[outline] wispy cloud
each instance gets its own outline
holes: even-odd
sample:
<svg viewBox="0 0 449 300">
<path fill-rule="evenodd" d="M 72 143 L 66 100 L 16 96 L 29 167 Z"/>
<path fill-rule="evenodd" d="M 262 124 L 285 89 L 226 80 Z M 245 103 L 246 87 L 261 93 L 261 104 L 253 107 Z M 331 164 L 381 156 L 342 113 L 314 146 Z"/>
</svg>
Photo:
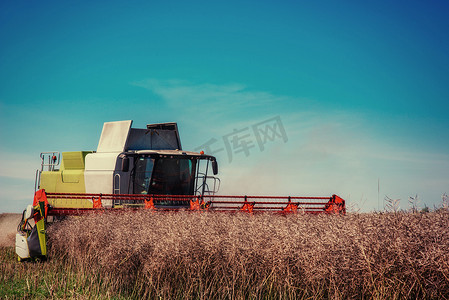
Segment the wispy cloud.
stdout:
<svg viewBox="0 0 449 300">
<path fill-rule="evenodd" d="M 409 193 L 418 193 L 430 199 L 444 190 L 447 179 L 445 172 L 449 167 L 449 155 L 435 152 L 425 147 L 415 148 L 391 140 L 381 127 L 377 127 L 361 112 L 319 109 L 314 100 L 274 94 L 266 91 L 252 90 L 241 84 L 229 84 L 221 85 L 206 83 L 198 84 L 181 80 L 168 80 L 146 79 L 133 84 L 149 90 L 160 97 L 170 108 L 183 110 L 181 116 L 188 116 L 190 132 L 196 132 L 186 138 L 191 141 L 191 146 L 198 146 L 211 138 L 215 138 L 219 141 L 235 129 L 242 129 L 274 116 L 280 116 L 288 137 L 288 143 L 277 141 L 270 144 L 264 152 L 258 151 L 254 147 L 249 157 L 237 152 L 230 164 L 224 150 L 217 155 L 221 165 L 222 192 L 229 193 L 284 194 L 317 194 L 338 193 L 345 197 L 357 200 L 366 199 L 367 210 L 377 206 L 377 182 L 380 177 L 381 185 L 380 199 L 384 194 L 393 195 L 406 199 Z"/>
<path fill-rule="evenodd" d="M 147 79 L 138 82 L 134 82 L 133 85 L 145 88 L 160 96 L 170 105 L 174 107 L 178 107 L 182 104 L 183 109 L 206 112 L 224 114 L 237 108 L 241 109 L 259 107 L 264 107 L 277 103 L 294 100 L 292 98 L 263 91 L 255 91 L 248 89 L 245 85 L 234 83 L 221 85 L 206 83 L 197 84 L 182 80 L 167 80 Z"/>
<path fill-rule="evenodd" d="M 195 129 L 196 136 L 190 138 L 223 135 L 236 129 L 243 128 L 269 118 L 279 115 L 284 116 L 284 112 L 291 111 L 291 104 L 301 103 L 305 107 L 315 102 L 308 99 L 275 94 L 267 91 L 253 90 L 242 84 L 236 83 L 223 84 L 201 83 L 194 83 L 183 80 L 168 80 L 146 79 L 132 83 L 132 84 L 146 89 L 160 97 L 172 111 L 173 115 L 180 114 L 184 123 Z M 204 137 L 192 143 L 203 143 Z"/>
</svg>

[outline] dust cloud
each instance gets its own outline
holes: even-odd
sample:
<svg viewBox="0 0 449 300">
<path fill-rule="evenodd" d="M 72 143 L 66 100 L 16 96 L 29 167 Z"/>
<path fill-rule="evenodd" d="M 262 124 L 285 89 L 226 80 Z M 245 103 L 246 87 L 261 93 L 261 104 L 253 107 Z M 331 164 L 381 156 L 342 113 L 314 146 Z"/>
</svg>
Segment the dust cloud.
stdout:
<svg viewBox="0 0 449 300">
<path fill-rule="evenodd" d="M 0 247 L 14 247 L 15 241 L 15 235 L 17 231 L 17 227 L 21 219 L 21 214 L 7 213 L 3 213 L 1 214 L 0 215 Z"/>
</svg>

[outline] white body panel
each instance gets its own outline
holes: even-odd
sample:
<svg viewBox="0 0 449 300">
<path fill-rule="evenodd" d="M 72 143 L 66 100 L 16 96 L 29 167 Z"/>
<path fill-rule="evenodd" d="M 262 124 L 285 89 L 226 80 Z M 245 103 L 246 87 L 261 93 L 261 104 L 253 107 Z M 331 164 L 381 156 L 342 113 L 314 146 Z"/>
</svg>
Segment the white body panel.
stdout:
<svg viewBox="0 0 449 300">
<path fill-rule="evenodd" d="M 92 153 L 87 155 L 85 161 L 85 183 L 86 193 L 94 193 L 113 194 L 113 178 L 116 167 L 118 155 L 121 153 Z M 102 201 L 103 206 L 108 207 L 112 207 L 112 202 L 113 201 L 109 200 Z"/>
<path fill-rule="evenodd" d="M 33 205 L 30 204 L 29 206 L 28 204 L 24 217 L 25 220 L 29 219 L 33 216 L 34 212 L 34 210 Z"/>
<path fill-rule="evenodd" d="M 16 249 L 15 249 L 18 256 L 22 259 L 28 258 L 30 257 L 28 245 L 26 236 L 21 234 L 22 233 L 16 233 L 16 241 L 15 245 Z"/>
<path fill-rule="evenodd" d="M 106 152 L 122 152 L 124 151 L 132 123 L 132 120 L 125 121 L 109 122 L 104 123 L 103 129 L 101 135 L 97 149 L 97 153 Z"/>
</svg>

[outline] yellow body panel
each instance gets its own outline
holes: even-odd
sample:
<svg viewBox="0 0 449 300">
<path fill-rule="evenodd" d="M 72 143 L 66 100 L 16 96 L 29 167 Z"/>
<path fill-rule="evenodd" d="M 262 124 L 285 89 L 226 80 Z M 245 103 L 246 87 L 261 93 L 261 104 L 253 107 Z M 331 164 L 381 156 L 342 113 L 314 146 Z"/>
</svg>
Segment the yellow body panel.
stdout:
<svg viewBox="0 0 449 300">
<path fill-rule="evenodd" d="M 76 152 L 62 152 L 62 160 L 60 170 L 52 171 L 44 171 L 41 173 L 40 184 L 39 188 L 51 193 L 85 193 L 84 164 L 86 155 L 92 152 L 82 151 Z M 89 200 L 79 199 L 73 199 L 69 200 L 63 199 L 49 199 L 49 204 L 54 207 L 65 208 L 91 208 L 93 203 Z"/>
<path fill-rule="evenodd" d="M 42 255 L 45 256 L 47 255 L 46 233 L 45 224 L 45 219 L 43 218 L 37 222 L 36 225 L 39 237 L 39 241 L 41 252 Z"/>
</svg>

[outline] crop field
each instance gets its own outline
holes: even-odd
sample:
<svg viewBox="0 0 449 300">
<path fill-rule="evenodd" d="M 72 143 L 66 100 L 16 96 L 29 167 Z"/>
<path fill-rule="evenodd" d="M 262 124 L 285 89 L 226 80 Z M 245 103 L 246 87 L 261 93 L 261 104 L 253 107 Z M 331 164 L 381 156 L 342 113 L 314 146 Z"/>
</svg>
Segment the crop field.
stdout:
<svg viewBox="0 0 449 300">
<path fill-rule="evenodd" d="M 106 213 L 82 217 L 72 217 L 49 226 L 49 261 L 42 263 L 17 263 L 12 247 L 1 247 L 0 284 L 0 299 L 47 298 L 109 299 L 148 298 L 175 299 L 179 298 L 202 299 L 324 299 L 372 299 L 449 299 L 449 212 L 444 209 L 437 212 L 356 213 L 345 216 L 256 214 L 194 213 L 187 212 L 167 213 L 144 211 L 119 213 Z"/>
</svg>

